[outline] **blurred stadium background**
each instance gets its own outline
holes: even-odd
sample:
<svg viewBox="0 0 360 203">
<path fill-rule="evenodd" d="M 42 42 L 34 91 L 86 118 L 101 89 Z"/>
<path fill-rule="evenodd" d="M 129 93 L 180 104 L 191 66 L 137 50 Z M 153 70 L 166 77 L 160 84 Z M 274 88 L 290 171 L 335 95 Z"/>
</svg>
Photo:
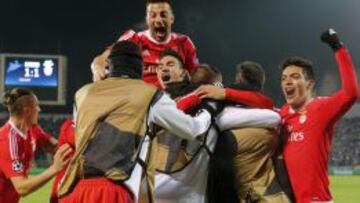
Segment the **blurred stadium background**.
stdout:
<svg viewBox="0 0 360 203">
<path fill-rule="evenodd" d="M 338 32 L 350 51 L 359 77 L 360 73 L 360 27 L 356 23 L 360 16 L 360 0 L 316 0 L 291 1 L 243 0 L 208 1 L 204 0 L 178 1 L 173 0 L 173 6 L 176 18 L 173 30 L 190 36 L 197 48 L 200 61 L 217 66 L 223 72 L 225 84 L 231 84 L 236 64 L 244 60 L 255 60 L 263 65 L 267 75 L 266 94 L 273 98 L 279 107 L 283 102 L 279 86 L 279 77 L 278 62 L 287 56 L 298 55 L 306 57 L 315 62 L 318 95 L 329 95 L 338 89 L 340 85 L 337 68 L 333 55 L 329 48 L 320 42 L 319 34 L 328 27 L 334 27 Z M 71 116 L 73 96 L 77 89 L 91 81 L 90 63 L 93 57 L 118 38 L 121 33 L 130 28 L 137 30 L 144 29 L 145 0 L 137 1 L 119 0 L 75 2 L 66 0 L 52 4 L 44 0 L 23 1 L 19 0 L 1 0 L 3 8 L 0 14 L 0 19 L 3 19 L 0 27 L 0 54 L 25 54 L 29 60 L 35 53 L 48 57 L 60 57 L 65 59 L 63 64 L 54 63 L 58 69 L 56 86 L 47 86 L 39 90 L 44 97 L 56 103 L 43 102 L 40 123 L 45 130 L 54 136 L 58 136 L 60 125 L 64 119 Z M 359 192 L 360 182 L 360 101 L 350 111 L 339 123 L 334 137 L 332 154 L 329 166 L 335 198 L 335 202 L 360 202 Z M 6 84 L 5 70 L 14 59 L 0 58 L 0 91 L 12 86 Z M 22 202 L 47 202 L 49 186 L 29 197 Z M 52 158 L 39 150 L 34 163 L 40 169 L 49 165 Z M 0 125 L 6 121 L 7 115 L 4 108 L 0 106 Z"/>
</svg>

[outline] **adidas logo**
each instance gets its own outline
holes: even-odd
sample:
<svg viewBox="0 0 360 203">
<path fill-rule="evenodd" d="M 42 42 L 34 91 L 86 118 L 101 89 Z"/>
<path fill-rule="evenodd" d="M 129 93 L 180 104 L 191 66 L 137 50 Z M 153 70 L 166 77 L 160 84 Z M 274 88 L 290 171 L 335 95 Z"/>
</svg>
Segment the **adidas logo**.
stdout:
<svg viewBox="0 0 360 203">
<path fill-rule="evenodd" d="M 143 56 L 149 56 L 150 54 L 151 53 L 147 50 L 144 50 L 142 53 Z"/>
</svg>

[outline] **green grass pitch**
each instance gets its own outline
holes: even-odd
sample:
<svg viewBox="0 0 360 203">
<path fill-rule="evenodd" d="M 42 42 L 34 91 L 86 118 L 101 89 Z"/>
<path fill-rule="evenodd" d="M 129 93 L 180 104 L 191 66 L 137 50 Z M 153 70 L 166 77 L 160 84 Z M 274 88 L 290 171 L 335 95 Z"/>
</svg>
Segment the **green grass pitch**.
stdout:
<svg viewBox="0 0 360 203">
<path fill-rule="evenodd" d="M 341 203 L 360 203 L 360 176 L 331 176 L 330 178 L 331 186 L 331 190 L 334 198 L 334 202 Z M 32 194 L 22 199 L 19 203 L 45 203 L 49 202 L 49 199 L 51 187 L 51 183 L 49 183 L 39 190 Z"/>
</svg>

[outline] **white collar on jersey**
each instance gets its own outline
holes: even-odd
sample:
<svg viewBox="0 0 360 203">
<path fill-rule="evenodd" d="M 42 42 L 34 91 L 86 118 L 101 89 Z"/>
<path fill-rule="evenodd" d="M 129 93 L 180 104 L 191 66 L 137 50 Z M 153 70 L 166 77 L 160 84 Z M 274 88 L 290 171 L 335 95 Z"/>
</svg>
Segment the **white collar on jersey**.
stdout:
<svg viewBox="0 0 360 203">
<path fill-rule="evenodd" d="M 145 34 L 150 40 L 151 41 L 156 44 L 166 44 L 170 42 L 172 33 L 170 33 L 167 39 L 163 42 L 159 42 L 157 41 L 151 36 L 150 31 L 151 30 L 147 30 L 146 29 Z"/>
<path fill-rule="evenodd" d="M 22 137 L 22 138 L 26 140 L 27 138 L 27 134 L 25 134 L 19 130 L 11 120 L 8 121 L 8 122 L 12 128 L 13 129 L 14 129 L 16 133 Z"/>
</svg>

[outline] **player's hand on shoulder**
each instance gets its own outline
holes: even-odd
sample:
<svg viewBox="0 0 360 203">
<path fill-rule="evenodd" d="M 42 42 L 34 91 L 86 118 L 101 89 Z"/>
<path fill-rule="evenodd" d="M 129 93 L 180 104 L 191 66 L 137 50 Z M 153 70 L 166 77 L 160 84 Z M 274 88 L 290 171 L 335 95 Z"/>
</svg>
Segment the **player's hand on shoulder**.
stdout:
<svg viewBox="0 0 360 203">
<path fill-rule="evenodd" d="M 226 95 L 225 93 L 225 89 L 224 88 L 211 85 L 203 85 L 199 87 L 195 92 L 201 99 L 209 98 L 217 100 L 224 100 Z"/>
<path fill-rule="evenodd" d="M 70 155 L 73 150 L 70 146 L 69 144 L 65 144 L 60 147 L 59 148 L 56 152 L 54 156 L 54 160 L 52 165 L 51 167 L 57 172 L 61 171 L 66 165 L 69 161 L 70 161 L 71 157 Z"/>
</svg>

